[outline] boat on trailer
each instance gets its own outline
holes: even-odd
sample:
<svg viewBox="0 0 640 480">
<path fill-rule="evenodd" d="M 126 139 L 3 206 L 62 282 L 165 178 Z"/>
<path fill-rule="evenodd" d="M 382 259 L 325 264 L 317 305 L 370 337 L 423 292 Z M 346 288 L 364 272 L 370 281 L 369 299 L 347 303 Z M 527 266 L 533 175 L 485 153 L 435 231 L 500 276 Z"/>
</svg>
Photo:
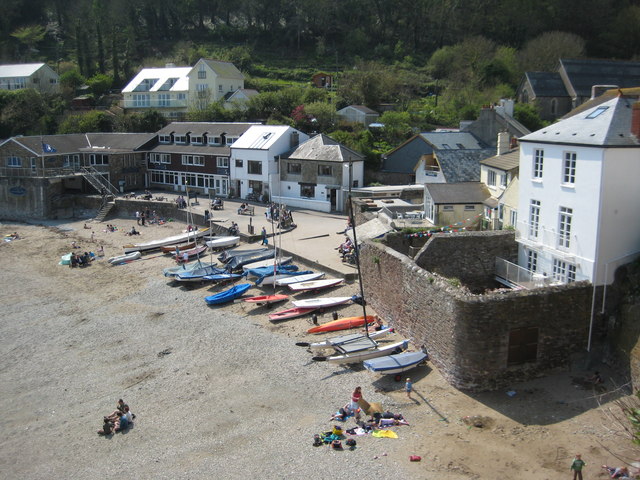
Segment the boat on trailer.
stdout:
<svg viewBox="0 0 640 480">
<path fill-rule="evenodd" d="M 322 350 L 331 348 L 335 350 L 338 347 L 356 342 L 359 342 L 363 339 L 369 338 L 373 340 L 389 334 L 393 332 L 392 327 L 386 327 L 381 330 L 371 332 L 368 337 L 364 334 L 355 333 L 351 334 L 342 335 L 326 339 L 320 342 L 315 342 L 308 345 L 311 350 Z"/>
<path fill-rule="evenodd" d="M 328 357 L 325 360 L 330 363 L 342 364 L 355 363 L 361 362 L 367 360 L 391 355 L 393 352 L 398 353 L 408 348 L 408 339 L 383 346 L 367 347 L 365 342 L 345 344 L 335 349 L 342 354 Z M 360 343 L 364 344 L 361 347 Z"/>
</svg>

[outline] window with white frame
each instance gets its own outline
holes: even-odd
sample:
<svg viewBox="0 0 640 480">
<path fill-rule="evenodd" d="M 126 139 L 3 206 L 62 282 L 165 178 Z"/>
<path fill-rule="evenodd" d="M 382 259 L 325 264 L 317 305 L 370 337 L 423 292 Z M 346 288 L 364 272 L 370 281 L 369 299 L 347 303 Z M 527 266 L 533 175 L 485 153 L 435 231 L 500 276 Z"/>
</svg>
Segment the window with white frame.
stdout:
<svg viewBox="0 0 640 480">
<path fill-rule="evenodd" d="M 570 244 L 571 226 L 573 210 L 570 208 L 564 207 L 560 207 L 559 210 L 558 247 L 569 248 Z"/>
<path fill-rule="evenodd" d="M 174 138 L 174 142 L 178 144 L 187 144 L 186 135 L 175 135 Z"/>
<path fill-rule="evenodd" d="M 229 157 L 217 157 L 217 167 L 220 168 L 229 168 Z"/>
<path fill-rule="evenodd" d="M 489 169 L 487 173 L 487 184 L 490 186 L 495 186 L 496 184 L 496 172 L 493 170 Z"/>
<path fill-rule="evenodd" d="M 169 164 L 171 163 L 170 154 L 158 153 L 153 153 L 151 154 L 150 155 L 150 161 L 151 163 L 162 164 Z"/>
<path fill-rule="evenodd" d="M 510 225 L 515 226 L 517 221 L 517 210 L 513 209 L 510 212 Z"/>
<path fill-rule="evenodd" d="M 198 79 L 206 79 L 207 75 L 206 74 L 206 68 L 204 64 L 201 64 L 198 71 Z"/>
<path fill-rule="evenodd" d="M 218 146 L 221 145 L 222 140 L 220 136 L 210 136 L 208 139 L 209 146 L 210 145 Z"/>
<path fill-rule="evenodd" d="M 567 185 L 571 185 L 575 184 L 576 168 L 576 152 L 565 152 L 564 158 L 563 179 L 563 184 Z"/>
<path fill-rule="evenodd" d="M 235 137 L 227 136 L 226 139 L 226 144 L 229 145 L 233 144 L 239 137 Z"/>
<path fill-rule="evenodd" d="M 554 257 L 553 264 L 553 271 L 552 275 L 554 280 L 558 282 L 567 283 L 575 282 L 576 276 L 576 266 L 568 262 L 555 258 Z"/>
<path fill-rule="evenodd" d="M 164 135 L 159 135 L 159 143 L 166 144 L 170 144 L 171 142 L 171 135 L 169 134 L 162 134 Z"/>
<path fill-rule="evenodd" d="M 186 94 L 184 93 L 178 93 L 177 95 L 177 99 L 180 100 L 186 100 Z"/>
<path fill-rule="evenodd" d="M 150 105 L 150 99 L 148 94 L 133 94 L 133 107 L 149 107 Z"/>
<path fill-rule="evenodd" d="M 15 156 L 8 156 L 6 159 L 6 166 L 9 167 L 21 167 L 22 165 L 22 161 L 21 157 Z"/>
<path fill-rule="evenodd" d="M 537 238 L 539 233 L 540 208 L 541 204 L 539 200 L 530 200 L 529 219 L 529 238 Z"/>
<path fill-rule="evenodd" d="M 500 174 L 499 177 L 499 181 L 500 187 L 505 188 L 506 188 L 507 184 L 507 174 Z"/>
<path fill-rule="evenodd" d="M 538 259 L 538 252 L 537 252 L 533 250 L 527 249 L 526 254 L 527 252 L 527 270 L 534 273 L 537 271 Z"/>
<path fill-rule="evenodd" d="M 204 156 L 196 155 L 182 155 L 182 163 L 183 165 L 204 166 Z"/>
<path fill-rule="evenodd" d="M 158 94 L 158 106 L 162 107 L 166 107 L 170 106 L 170 98 L 171 98 L 170 94 L 166 93 L 160 93 L 162 94 Z"/>
<path fill-rule="evenodd" d="M 443 205 L 442 208 L 443 211 L 447 211 L 449 212 L 454 210 L 454 206 L 452 205 Z"/>
<path fill-rule="evenodd" d="M 190 136 L 191 144 L 196 145 L 202 145 L 203 143 L 203 136 L 198 135 L 200 136 Z"/>
<path fill-rule="evenodd" d="M 332 176 L 333 172 L 332 171 L 332 166 L 330 165 L 318 165 L 318 175 L 321 176 Z"/>
<path fill-rule="evenodd" d="M 541 149 L 536 149 L 534 154 L 533 175 L 533 179 L 542 179 L 543 173 L 544 151 Z"/>
<path fill-rule="evenodd" d="M 108 155 L 96 154 L 90 154 L 89 157 L 91 166 L 92 165 L 108 165 L 109 163 L 109 157 Z"/>
<path fill-rule="evenodd" d="M 80 157 L 77 153 L 73 155 L 65 155 L 63 158 L 63 167 L 67 168 L 71 167 L 75 167 L 80 165 Z"/>
</svg>

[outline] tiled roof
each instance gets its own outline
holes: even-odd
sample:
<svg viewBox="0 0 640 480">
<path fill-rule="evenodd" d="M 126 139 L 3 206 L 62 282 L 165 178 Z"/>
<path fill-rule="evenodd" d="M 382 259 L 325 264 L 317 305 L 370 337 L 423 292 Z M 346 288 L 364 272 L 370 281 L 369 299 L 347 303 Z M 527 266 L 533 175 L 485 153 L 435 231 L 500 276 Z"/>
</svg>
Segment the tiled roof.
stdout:
<svg viewBox="0 0 640 480">
<path fill-rule="evenodd" d="M 480 161 L 495 155 L 496 150 L 491 148 L 490 149 L 470 150 L 440 150 L 435 153 L 436 158 L 439 164 L 444 177 L 447 183 L 472 182 L 478 182 L 480 179 Z"/>
<path fill-rule="evenodd" d="M 485 146 L 472 134 L 468 132 L 426 132 L 420 134 L 423 138 L 437 150 L 460 149 L 480 149 Z"/>
<path fill-rule="evenodd" d="M 143 133 L 89 133 L 87 134 L 76 134 L 54 135 L 19 137 L 14 137 L 10 139 L 39 155 L 43 154 L 42 143 L 48 144 L 57 151 L 45 155 L 61 155 L 75 153 L 82 151 L 93 151 L 106 153 L 120 151 L 132 151 L 140 147 L 153 138 L 155 134 Z"/>
<path fill-rule="evenodd" d="M 483 184 L 479 182 L 462 182 L 460 183 L 436 183 L 426 184 L 425 187 L 435 204 L 474 204 L 482 203 L 491 196 L 487 187 Z"/>
<path fill-rule="evenodd" d="M 526 72 L 525 75 L 528 81 L 531 86 L 536 97 L 568 97 L 569 95 L 559 73 L 557 72 Z"/>
<path fill-rule="evenodd" d="M 640 85 L 640 62 L 593 59 L 560 59 L 560 68 L 565 71 L 572 86 L 577 95 L 583 97 L 591 97 L 591 89 L 593 85 L 616 85 L 619 87 L 634 87 Z"/>
<path fill-rule="evenodd" d="M 480 164 L 499 169 L 506 171 L 512 170 L 519 167 L 519 162 L 520 152 L 519 147 L 504 154 L 491 157 L 484 160 L 480 161 Z"/>
<path fill-rule="evenodd" d="M 174 133 L 180 135 L 185 135 L 189 133 L 196 135 L 202 135 L 206 134 L 213 135 L 218 135 L 223 133 L 234 136 L 240 136 L 252 126 L 261 124 L 255 123 L 225 122 L 172 122 L 160 130 L 157 134 L 162 135 Z"/>
<path fill-rule="evenodd" d="M 319 134 L 301 144 L 294 150 L 285 156 L 286 158 L 304 160 L 318 160 L 335 162 L 362 161 L 364 156 L 340 144 L 324 134 Z"/>
<path fill-rule="evenodd" d="M 224 61 L 216 60 L 200 59 L 205 63 L 220 77 L 237 79 L 244 80 L 244 76 L 233 63 Z"/>
</svg>

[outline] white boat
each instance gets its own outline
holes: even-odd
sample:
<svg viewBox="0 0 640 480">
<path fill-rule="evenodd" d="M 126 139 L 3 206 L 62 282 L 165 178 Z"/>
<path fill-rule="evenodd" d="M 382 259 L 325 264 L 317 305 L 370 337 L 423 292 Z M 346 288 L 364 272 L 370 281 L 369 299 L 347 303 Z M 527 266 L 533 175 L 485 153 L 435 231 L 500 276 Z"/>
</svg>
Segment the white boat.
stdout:
<svg viewBox="0 0 640 480">
<path fill-rule="evenodd" d="M 218 264 L 215 262 L 202 262 L 199 260 L 190 263 L 168 268 L 163 269 L 163 273 L 165 277 L 174 277 L 181 273 L 191 271 L 198 268 L 203 268 L 209 266 L 214 266 Z"/>
<path fill-rule="evenodd" d="M 365 368 L 374 373 L 387 374 L 398 374 L 411 369 L 417 366 L 426 360 L 428 360 L 428 355 L 420 350 L 415 352 L 408 352 L 376 358 L 363 362 Z"/>
<path fill-rule="evenodd" d="M 323 272 L 315 272 L 317 273 L 312 273 L 284 278 L 279 278 L 275 281 L 277 286 L 285 286 L 296 283 L 312 281 L 321 278 L 326 274 Z"/>
<path fill-rule="evenodd" d="M 209 240 L 204 243 L 209 247 L 213 249 L 224 248 L 230 247 L 238 244 L 241 237 L 235 236 L 222 236 L 220 237 L 214 237 L 210 240 Z"/>
<path fill-rule="evenodd" d="M 323 279 L 303 282 L 293 283 L 288 285 L 289 289 L 293 291 L 304 291 L 317 290 L 325 288 L 329 288 L 338 285 L 343 282 L 343 279 L 331 278 Z"/>
<path fill-rule="evenodd" d="M 323 341 L 309 344 L 308 347 L 313 350 L 322 350 L 330 348 L 335 349 L 340 346 L 361 341 L 361 339 L 366 338 L 366 335 L 359 333 L 354 333 L 352 334 L 342 335 L 326 339 Z M 393 328 L 386 327 L 381 330 L 372 332 L 368 336 L 369 339 L 373 340 L 389 334 L 393 332 Z"/>
<path fill-rule="evenodd" d="M 264 260 L 245 265 L 242 267 L 244 271 L 247 271 L 253 269 L 264 267 L 271 267 L 275 264 L 273 258 Z M 290 263 L 293 257 L 283 257 L 277 259 L 277 265 L 284 265 Z"/>
<path fill-rule="evenodd" d="M 364 350 L 360 348 L 357 344 L 346 344 L 339 347 L 335 350 L 343 352 L 341 355 L 337 355 L 326 358 L 327 362 L 339 364 L 356 363 L 367 360 L 391 355 L 393 352 L 406 350 L 408 346 L 408 340 L 402 341 L 383 346 L 378 346 L 375 348 L 371 348 Z"/>
<path fill-rule="evenodd" d="M 298 272 L 284 273 L 279 273 L 276 275 L 272 275 L 265 277 L 263 277 L 260 283 L 261 286 L 269 285 L 271 286 L 276 285 L 277 280 L 282 279 L 292 278 L 296 276 L 301 276 L 310 274 L 311 273 L 310 269 L 299 273 Z"/>
<path fill-rule="evenodd" d="M 135 260 L 141 258 L 142 255 L 140 251 L 134 251 L 136 252 L 131 252 L 127 254 L 118 256 L 112 257 L 108 259 L 108 263 L 114 265 L 126 262 Z"/>
<path fill-rule="evenodd" d="M 137 251 L 147 251 L 157 249 L 163 246 L 171 245 L 184 242 L 193 239 L 199 238 L 209 233 L 209 228 L 204 228 L 199 230 L 187 232 L 164 238 L 141 243 L 124 245 L 124 249 L 125 253 L 129 253 Z"/>
<path fill-rule="evenodd" d="M 292 303 L 295 307 L 304 308 L 325 308 L 329 307 L 343 304 L 347 303 L 352 300 L 352 297 L 321 297 L 323 298 L 318 298 L 298 300 L 293 301 Z"/>
</svg>

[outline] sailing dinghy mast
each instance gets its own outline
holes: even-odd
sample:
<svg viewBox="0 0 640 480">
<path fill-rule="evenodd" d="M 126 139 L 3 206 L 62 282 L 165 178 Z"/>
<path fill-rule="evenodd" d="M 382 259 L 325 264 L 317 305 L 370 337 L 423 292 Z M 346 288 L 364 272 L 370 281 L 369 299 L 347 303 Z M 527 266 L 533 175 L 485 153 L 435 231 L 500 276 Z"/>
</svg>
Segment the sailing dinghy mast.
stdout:
<svg viewBox="0 0 640 480">
<path fill-rule="evenodd" d="M 360 302 L 362 307 L 363 313 L 365 332 L 366 337 L 369 338 L 368 323 L 367 324 L 366 302 L 364 298 L 364 292 L 361 271 L 359 255 L 359 248 L 356 235 L 356 226 L 353 209 L 353 205 L 351 193 L 349 193 L 348 200 L 348 207 L 349 217 L 352 227 L 353 232 L 354 248 L 360 291 Z"/>
</svg>

